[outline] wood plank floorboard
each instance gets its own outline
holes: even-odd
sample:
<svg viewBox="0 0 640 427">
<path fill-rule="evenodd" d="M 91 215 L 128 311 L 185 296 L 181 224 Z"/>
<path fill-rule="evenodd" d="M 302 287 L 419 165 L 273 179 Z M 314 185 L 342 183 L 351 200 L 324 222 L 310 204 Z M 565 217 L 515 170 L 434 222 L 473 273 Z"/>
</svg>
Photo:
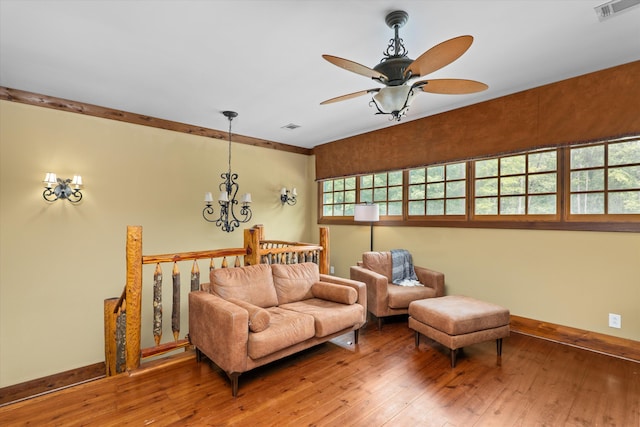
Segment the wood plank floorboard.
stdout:
<svg viewBox="0 0 640 427">
<path fill-rule="evenodd" d="M 165 367 L 98 380 L 0 408 L 0 426 L 309 426 L 448 426 L 640 426 L 640 364 L 516 333 L 504 340 L 502 358 L 497 357 L 495 341 L 467 347 L 458 357 L 457 367 L 451 369 L 448 349 L 424 337 L 416 350 L 412 332 L 403 318 L 385 323 L 381 331 L 372 323 L 362 329 L 358 346 L 352 343 L 353 335 L 348 334 L 290 357 L 244 374 L 240 377 L 238 398 L 233 398 L 227 376 L 209 361 L 196 362 L 193 356 Z"/>
</svg>

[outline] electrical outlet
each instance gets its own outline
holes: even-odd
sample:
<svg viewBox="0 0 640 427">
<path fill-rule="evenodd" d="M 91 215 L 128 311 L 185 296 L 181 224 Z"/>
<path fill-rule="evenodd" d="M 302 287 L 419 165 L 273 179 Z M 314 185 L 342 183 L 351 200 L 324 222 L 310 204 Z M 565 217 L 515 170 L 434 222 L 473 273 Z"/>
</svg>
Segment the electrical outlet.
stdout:
<svg viewBox="0 0 640 427">
<path fill-rule="evenodd" d="M 330 274 L 335 274 L 335 271 L 334 266 L 330 266 Z"/>
<path fill-rule="evenodd" d="M 621 315 L 617 314 L 609 313 L 609 327 L 614 328 L 621 328 Z"/>
</svg>

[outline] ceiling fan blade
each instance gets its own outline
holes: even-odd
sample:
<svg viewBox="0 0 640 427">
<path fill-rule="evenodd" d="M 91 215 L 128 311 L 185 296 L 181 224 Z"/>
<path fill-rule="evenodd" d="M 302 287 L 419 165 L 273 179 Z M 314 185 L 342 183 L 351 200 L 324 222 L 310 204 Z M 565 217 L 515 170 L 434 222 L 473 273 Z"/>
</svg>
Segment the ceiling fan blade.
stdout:
<svg viewBox="0 0 640 427">
<path fill-rule="evenodd" d="M 381 73 L 370 68 L 355 62 L 342 58 L 330 55 L 323 54 L 322 57 L 333 64 L 340 67 L 352 72 L 374 79 L 387 81 L 388 77 Z"/>
<path fill-rule="evenodd" d="M 466 94 L 480 92 L 488 89 L 488 85 L 477 81 L 462 79 L 435 79 L 431 80 L 427 80 L 416 82 L 413 86 L 425 92 L 440 94 Z"/>
<path fill-rule="evenodd" d="M 405 71 L 405 76 L 410 72 L 413 77 L 426 75 L 440 69 L 456 60 L 466 52 L 473 42 L 473 37 L 469 35 L 465 35 L 450 39 L 439 44 L 426 51 L 410 64 Z"/>
<path fill-rule="evenodd" d="M 380 90 L 378 89 L 371 89 L 367 90 L 364 90 L 344 95 L 332 98 L 324 101 L 320 103 L 320 105 L 324 105 L 349 99 L 364 95 L 368 93 L 377 92 Z"/>
</svg>

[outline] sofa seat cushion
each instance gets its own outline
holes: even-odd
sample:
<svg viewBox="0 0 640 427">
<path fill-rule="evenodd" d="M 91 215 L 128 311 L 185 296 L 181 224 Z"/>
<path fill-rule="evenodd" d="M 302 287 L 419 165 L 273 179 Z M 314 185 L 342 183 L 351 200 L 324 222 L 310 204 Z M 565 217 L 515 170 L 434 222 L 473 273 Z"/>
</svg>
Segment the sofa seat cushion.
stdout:
<svg viewBox="0 0 640 427">
<path fill-rule="evenodd" d="M 315 337 L 323 337 L 348 328 L 361 324 L 364 318 L 364 307 L 359 304 L 348 305 L 324 300 L 317 298 L 313 298 L 302 301 L 281 305 L 281 308 L 310 315 L 315 319 Z"/>
<path fill-rule="evenodd" d="M 311 298 L 313 297 L 311 289 L 314 283 L 320 281 L 318 265 L 314 263 L 308 262 L 307 263 L 291 264 L 272 264 L 273 280 L 279 305 Z"/>
<path fill-rule="evenodd" d="M 436 293 L 435 289 L 424 286 L 402 286 L 391 284 L 387 284 L 388 296 L 388 307 L 396 309 L 406 309 L 412 301 L 417 300 L 436 297 Z"/>
<path fill-rule="evenodd" d="M 277 307 L 267 309 L 270 316 L 270 322 L 269 327 L 261 332 L 250 332 L 248 339 L 248 353 L 249 357 L 255 360 L 268 355 L 272 353 L 311 338 L 315 336 L 314 318 L 307 314 L 284 309 Z"/>
<path fill-rule="evenodd" d="M 251 266 L 228 268 L 216 269 L 211 272 L 212 286 L 214 293 L 218 295 L 224 299 L 235 298 L 263 308 L 279 305 L 270 266 L 266 264 L 260 264 Z"/>
</svg>

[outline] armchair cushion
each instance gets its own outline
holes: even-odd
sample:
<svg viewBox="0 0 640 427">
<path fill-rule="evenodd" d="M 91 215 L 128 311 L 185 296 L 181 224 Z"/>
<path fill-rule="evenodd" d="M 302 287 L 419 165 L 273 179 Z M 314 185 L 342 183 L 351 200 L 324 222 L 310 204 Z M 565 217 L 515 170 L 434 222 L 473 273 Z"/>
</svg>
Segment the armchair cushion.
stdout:
<svg viewBox="0 0 640 427">
<path fill-rule="evenodd" d="M 218 295 L 224 299 L 234 298 L 245 301 L 262 308 L 270 307 L 278 305 L 278 299 L 274 285 L 271 268 L 268 264 L 259 264 L 257 265 L 234 268 L 226 268 L 213 270 L 211 274 L 213 291 Z"/>
<path fill-rule="evenodd" d="M 326 282 L 320 282 L 315 282 L 311 289 L 311 290 L 314 297 L 343 304 L 352 305 L 357 301 L 358 295 L 355 289 L 350 287 Z"/>
<path fill-rule="evenodd" d="M 248 327 L 251 332 L 260 332 L 264 330 L 269 327 L 270 321 L 270 317 L 269 313 L 266 309 L 256 306 L 245 301 L 234 298 L 229 298 L 227 301 L 231 302 L 247 310 L 249 316 L 248 319 Z"/>
<path fill-rule="evenodd" d="M 284 304 L 308 299 L 313 297 L 311 289 L 314 283 L 319 281 L 319 270 L 317 264 L 309 262 L 308 263 L 292 264 L 274 264 L 271 266 L 273 273 L 273 280 L 277 297 L 278 304 Z"/>
<path fill-rule="evenodd" d="M 388 282 L 392 282 L 392 265 L 391 252 L 365 252 L 363 255 L 363 267 L 369 270 L 373 271 L 386 277 Z"/>
<path fill-rule="evenodd" d="M 403 287 L 392 284 L 388 284 L 387 293 L 388 291 L 388 306 L 393 309 L 406 309 L 412 301 L 436 297 L 436 292 L 434 289 L 424 286 Z"/>
</svg>

